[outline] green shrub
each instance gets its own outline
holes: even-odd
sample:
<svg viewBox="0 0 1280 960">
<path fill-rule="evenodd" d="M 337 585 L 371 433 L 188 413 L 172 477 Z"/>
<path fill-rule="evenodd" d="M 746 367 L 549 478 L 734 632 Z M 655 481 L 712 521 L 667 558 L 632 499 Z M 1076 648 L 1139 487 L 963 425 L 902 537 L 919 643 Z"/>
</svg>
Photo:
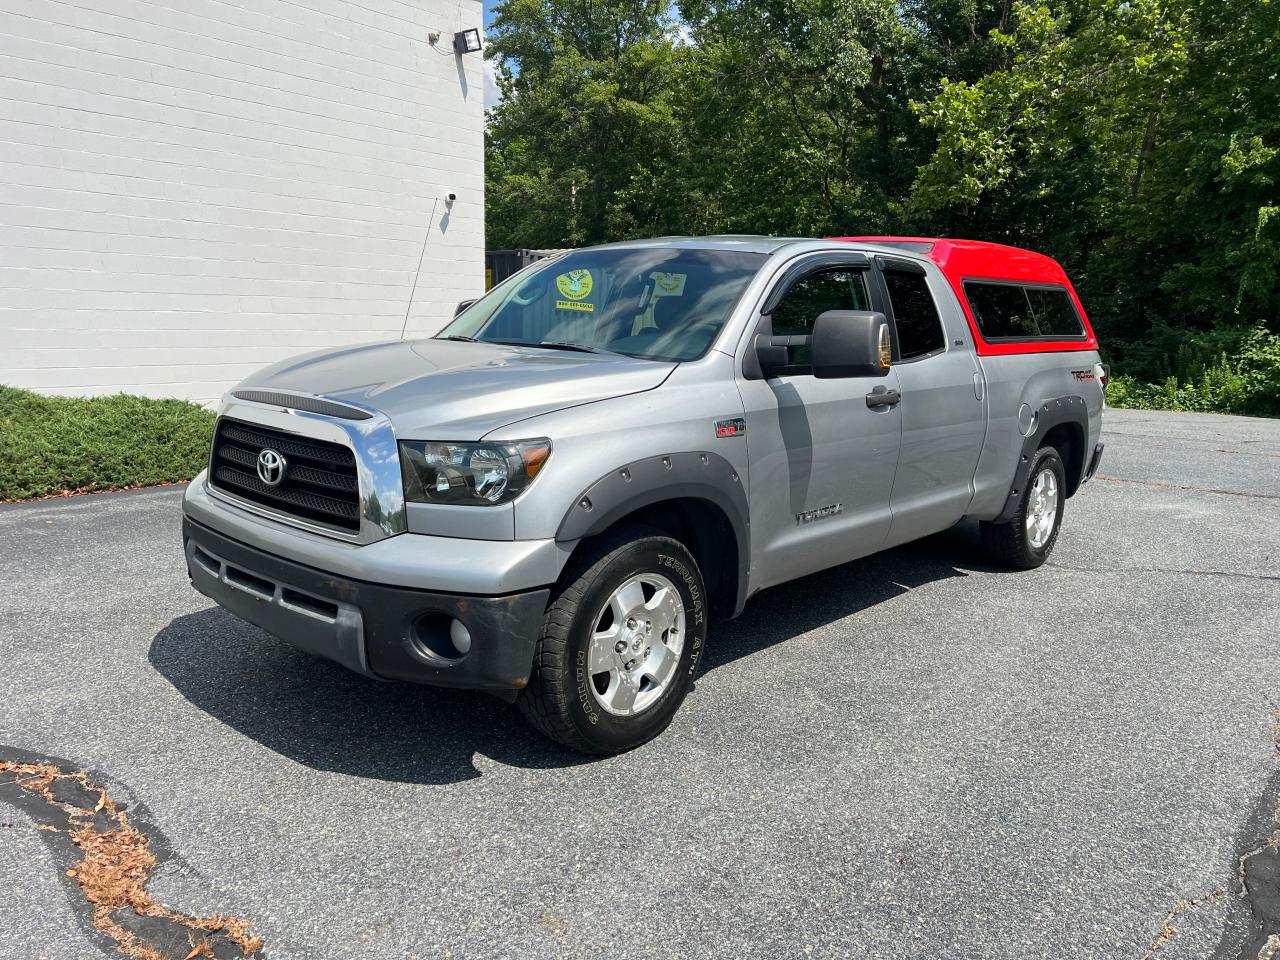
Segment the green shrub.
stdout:
<svg viewBox="0 0 1280 960">
<path fill-rule="evenodd" d="M 1263 329 L 1201 335 L 1181 334 L 1181 340 L 1161 355 L 1152 354 L 1152 347 L 1121 349 L 1122 357 L 1107 390 L 1108 404 L 1118 407 L 1224 413 L 1257 416 L 1280 417 L 1280 336 Z M 1166 338 L 1158 335 L 1152 343 L 1157 345 Z"/>
<path fill-rule="evenodd" d="M 0 385 L 0 500 L 22 499 L 69 491 L 98 491 L 188 479 L 201 470 L 207 460 L 214 415 L 196 404 L 175 400 L 159 400 L 122 394 L 108 397 L 82 398 L 46 396 Z"/>
</svg>

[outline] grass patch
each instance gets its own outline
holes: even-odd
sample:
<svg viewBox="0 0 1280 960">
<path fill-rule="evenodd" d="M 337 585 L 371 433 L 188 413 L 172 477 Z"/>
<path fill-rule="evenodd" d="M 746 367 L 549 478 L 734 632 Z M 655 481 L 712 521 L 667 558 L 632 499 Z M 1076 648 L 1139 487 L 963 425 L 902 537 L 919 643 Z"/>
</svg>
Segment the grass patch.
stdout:
<svg viewBox="0 0 1280 960">
<path fill-rule="evenodd" d="M 46 396 L 0 385 L 0 500 L 18 500 L 69 492 L 88 492 L 144 486 L 189 479 L 205 467 L 215 418 L 211 412 L 190 402 L 168 399 L 159 400 L 123 394 L 90 398 Z"/>
</svg>

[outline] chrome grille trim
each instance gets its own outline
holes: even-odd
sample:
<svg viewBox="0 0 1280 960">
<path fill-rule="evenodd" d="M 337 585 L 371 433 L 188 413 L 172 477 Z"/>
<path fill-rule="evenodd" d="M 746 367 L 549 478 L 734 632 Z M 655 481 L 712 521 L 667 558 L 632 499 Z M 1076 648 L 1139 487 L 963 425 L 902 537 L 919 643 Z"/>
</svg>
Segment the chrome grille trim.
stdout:
<svg viewBox="0 0 1280 960">
<path fill-rule="evenodd" d="M 239 399 L 230 391 L 219 406 L 219 420 L 235 421 L 237 428 L 251 432 L 270 430 L 284 435 L 288 442 L 322 441 L 351 452 L 354 458 L 354 491 L 344 491 L 312 484 L 315 494 L 342 499 L 345 495 L 357 498 L 359 517 L 355 527 L 312 521 L 298 514 L 249 499 L 219 485 L 216 478 L 206 475 L 205 488 L 210 496 L 240 510 L 317 535 L 363 545 L 405 532 L 408 528 L 397 440 L 389 417 L 372 409 L 368 420 L 339 419 L 296 409 L 282 409 Z M 290 466 L 303 466 L 333 475 L 332 464 L 293 460 Z M 228 462 L 224 465 L 256 474 L 256 465 Z M 286 450 L 276 448 L 288 458 Z"/>
</svg>

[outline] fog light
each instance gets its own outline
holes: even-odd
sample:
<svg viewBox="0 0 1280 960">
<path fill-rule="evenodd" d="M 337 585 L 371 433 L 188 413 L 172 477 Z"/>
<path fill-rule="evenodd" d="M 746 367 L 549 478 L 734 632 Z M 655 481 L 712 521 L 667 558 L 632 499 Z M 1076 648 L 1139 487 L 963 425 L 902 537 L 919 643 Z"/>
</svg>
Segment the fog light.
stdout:
<svg viewBox="0 0 1280 960">
<path fill-rule="evenodd" d="M 471 636 L 465 625 L 457 619 L 452 619 L 450 626 L 449 634 L 451 642 L 460 655 L 465 655 L 470 651 L 472 642 Z"/>
</svg>

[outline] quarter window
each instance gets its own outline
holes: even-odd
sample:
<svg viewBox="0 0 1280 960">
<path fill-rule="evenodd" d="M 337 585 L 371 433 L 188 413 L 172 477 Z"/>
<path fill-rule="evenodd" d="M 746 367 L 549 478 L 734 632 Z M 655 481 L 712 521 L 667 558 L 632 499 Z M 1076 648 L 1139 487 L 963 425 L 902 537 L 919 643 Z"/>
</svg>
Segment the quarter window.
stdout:
<svg viewBox="0 0 1280 960">
<path fill-rule="evenodd" d="M 938 313 L 924 275 L 890 269 L 886 269 L 883 274 L 897 331 L 900 360 L 909 360 L 942 350 L 945 346 L 945 338 Z"/>
<path fill-rule="evenodd" d="M 965 294 L 980 331 L 987 340 L 1029 340 L 1049 338 L 1075 338 L 1084 336 L 1083 324 L 1066 289 L 1058 286 L 1023 286 L 1019 284 L 966 281 L 964 285 Z"/>
</svg>

